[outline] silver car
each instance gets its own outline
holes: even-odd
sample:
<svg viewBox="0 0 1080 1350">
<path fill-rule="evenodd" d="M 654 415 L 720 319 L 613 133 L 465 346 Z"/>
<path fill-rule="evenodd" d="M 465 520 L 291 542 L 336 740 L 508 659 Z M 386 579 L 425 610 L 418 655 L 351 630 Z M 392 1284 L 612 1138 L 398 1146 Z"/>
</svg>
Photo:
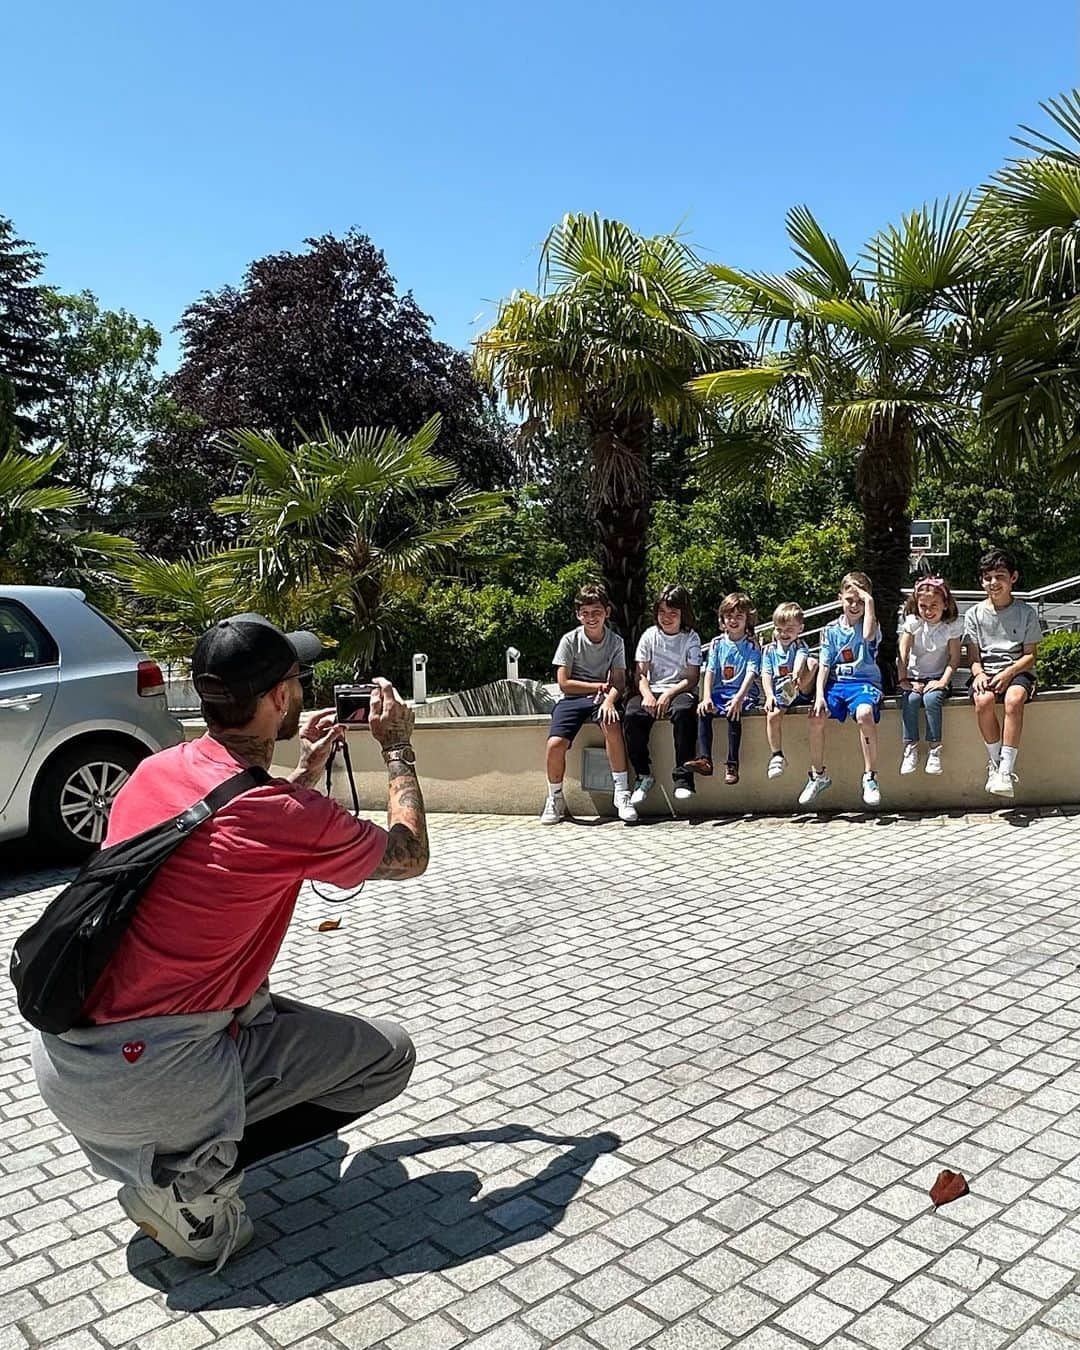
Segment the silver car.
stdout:
<svg viewBox="0 0 1080 1350">
<path fill-rule="evenodd" d="M 183 728 L 167 709 L 162 670 L 110 620 L 88 603 L 81 591 L 69 588 L 0 585 L 0 840 L 30 834 L 51 856 L 82 857 L 103 841 L 112 800 L 136 764 L 147 755 L 183 740 Z"/>
</svg>

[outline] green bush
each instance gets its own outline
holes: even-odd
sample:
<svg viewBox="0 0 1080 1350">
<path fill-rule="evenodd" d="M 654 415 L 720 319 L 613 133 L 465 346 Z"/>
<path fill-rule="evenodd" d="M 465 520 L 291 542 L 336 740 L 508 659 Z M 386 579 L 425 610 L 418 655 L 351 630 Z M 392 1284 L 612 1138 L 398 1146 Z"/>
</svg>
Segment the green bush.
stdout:
<svg viewBox="0 0 1080 1350">
<path fill-rule="evenodd" d="M 1049 634 L 1041 639 L 1037 649 L 1036 672 L 1039 684 L 1043 688 L 1061 688 L 1080 685 L 1080 632 L 1058 631 Z"/>
</svg>

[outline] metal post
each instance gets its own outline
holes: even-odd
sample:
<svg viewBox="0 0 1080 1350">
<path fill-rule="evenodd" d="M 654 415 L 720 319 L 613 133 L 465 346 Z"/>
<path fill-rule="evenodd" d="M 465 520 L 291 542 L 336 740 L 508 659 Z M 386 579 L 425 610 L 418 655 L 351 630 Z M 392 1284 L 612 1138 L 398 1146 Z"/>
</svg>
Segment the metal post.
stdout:
<svg viewBox="0 0 1080 1350">
<path fill-rule="evenodd" d="M 413 704 L 425 704 L 427 700 L 426 673 L 426 667 L 428 659 L 427 655 L 422 653 L 415 653 L 412 659 L 413 687 Z"/>
<path fill-rule="evenodd" d="M 518 664 L 521 654 L 519 650 L 512 646 L 506 648 L 506 679 L 515 681 L 519 679 L 519 671 Z"/>
</svg>

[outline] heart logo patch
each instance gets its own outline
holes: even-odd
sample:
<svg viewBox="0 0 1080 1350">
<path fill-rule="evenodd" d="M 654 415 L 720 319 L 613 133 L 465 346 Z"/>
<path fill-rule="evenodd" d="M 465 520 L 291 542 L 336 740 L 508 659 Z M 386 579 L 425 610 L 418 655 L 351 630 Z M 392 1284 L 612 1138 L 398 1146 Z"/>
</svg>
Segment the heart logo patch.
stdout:
<svg viewBox="0 0 1080 1350">
<path fill-rule="evenodd" d="M 136 1062 L 145 1050 L 145 1043 L 141 1041 L 128 1041 L 122 1047 L 122 1054 L 128 1063 L 132 1063 Z"/>
</svg>

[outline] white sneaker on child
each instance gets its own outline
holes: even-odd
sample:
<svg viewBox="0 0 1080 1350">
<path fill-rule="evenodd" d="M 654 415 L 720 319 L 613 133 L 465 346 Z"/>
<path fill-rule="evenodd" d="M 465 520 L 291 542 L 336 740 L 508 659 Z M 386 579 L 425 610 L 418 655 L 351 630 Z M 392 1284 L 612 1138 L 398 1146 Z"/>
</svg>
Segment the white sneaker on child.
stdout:
<svg viewBox="0 0 1080 1350">
<path fill-rule="evenodd" d="M 125 1185 L 120 1190 L 118 1200 L 128 1217 L 144 1232 L 174 1255 L 203 1263 L 215 1263 L 215 1271 L 219 1270 L 233 1253 L 250 1242 L 255 1231 L 238 1193 L 244 1174 L 240 1173 L 222 1180 L 205 1194 L 188 1201 L 180 1199 L 175 1186 L 141 1188 Z"/>
<path fill-rule="evenodd" d="M 782 752 L 777 752 L 772 754 L 768 762 L 767 771 L 767 778 L 771 780 L 781 776 L 784 772 L 786 765 L 786 759 Z"/>
<path fill-rule="evenodd" d="M 808 806 L 813 804 L 819 796 L 832 786 L 832 779 L 825 773 L 815 775 L 812 771 L 798 799 L 799 806 Z"/>
<path fill-rule="evenodd" d="M 539 819 L 541 824 L 550 825 L 563 821 L 567 815 L 564 793 L 560 792 L 553 795 L 549 793 Z"/>
<path fill-rule="evenodd" d="M 1014 784 L 1017 780 L 1017 776 L 999 765 L 987 783 L 987 790 L 992 794 L 1010 798 L 1014 797 Z"/>
<path fill-rule="evenodd" d="M 865 805 L 869 807 L 875 807 L 880 806 L 881 798 L 879 786 L 875 774 L 869 771 L 862 776 L 862 798 Z"/>
<path fill-rule="evenodd" d="M 616 790 L 613 799 L 616 812 L 620 820 L 627 824 L 632 824 L 638 821 L 638 812 L 632 804 L 630 790 Z"/>
<path fill-rule="evenodd" d="M 630 796 L 630 803 L 636 807 L 644 803 L 655 784 L 655 777 L 649 773 L 638 777 Z"/>
<path fill-rule="evenodd" d="M 676 800 L 683 801 L 691 799 L 694 795 L 694 790 L 691 786 L 681 785 L 675 786 L 673 795 Z"/>
<path fill-rule="evenodd" d="M 918 764 L 918 743 L 913 741 L 904 743 L 900 768 L 900 775 L 907 775 L 915 772 Z"/>
<path fill-rule="evenodd" d="M 987 770 L 987 776 L 984 789 L 988 794 L 994 791 L 992 784 L 995 782 L 999 771 L 999 764 L 993 761 L 988 761 Z"/>
<path fill-rule="evenodd" d="M 941 746 L 935 746 L 928 750 L 927 757 L 924 768 L 924 773 L 932 775 L 939 775 L 942 773 L 941 752 Z"/>
</svg>

